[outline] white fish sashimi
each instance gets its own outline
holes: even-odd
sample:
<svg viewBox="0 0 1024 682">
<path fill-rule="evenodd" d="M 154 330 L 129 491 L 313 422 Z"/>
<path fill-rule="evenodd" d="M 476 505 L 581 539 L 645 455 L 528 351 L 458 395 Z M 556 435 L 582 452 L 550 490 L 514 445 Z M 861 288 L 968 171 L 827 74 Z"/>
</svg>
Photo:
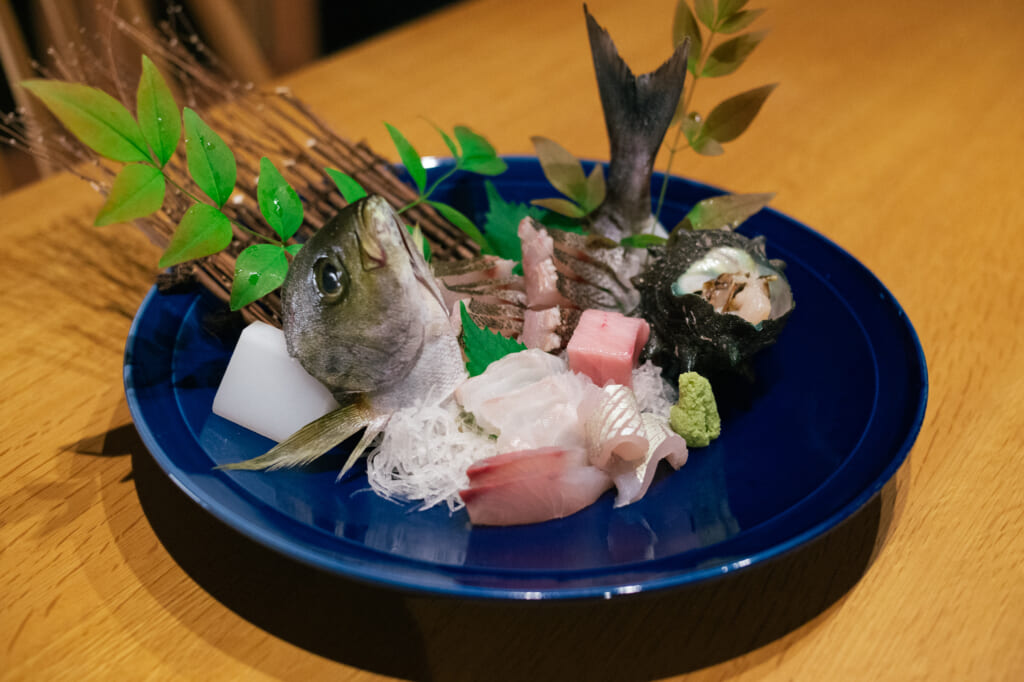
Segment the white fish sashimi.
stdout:
<svg viewBox="0 0 1024 682">
<path fill-rule="evenodd" d="M 578 406 L 590 391 L 597 390 L 586 377 L 567 371 L 549 376 L 505 395 L 491 399 L 483 404 L 477 417 L 498 427 L 497 447 L 500 452 L 548 446 L 585 447 L 585 437 L 583 427 L 578 415 Z"/>
<path fill-rule="evenodd" d="M 474 414 L 479 425 L 496 433 L 499 429 L 497 425 L 484 423 L 484 419 L 481 414 L 481 408 L 486 402 L 531 384 L 548 376 L 566 371 L 566 362 L 560 358 L 536 349 L 530 349 L 508 355 L 492 363 L 483 374 L 471 378 L 463 382 L 455 391 L 455 398 L 463 408 Z"/>
<path fill-rule="evenodd" d="M 672 431 L 664 419 L 655 414 L 643 414 L 642 418 L 648 438 L 648 450 L 644 458 L 638 462 L 627 462 L 617 459 L 612 462 L 609 471 L 617 490 L 614 506 L 619 507 L 634 503 L 645 495 L 653 479 L 659 462 L 665 458 L 676 470 L 683 465 L 687 458 L 687 447 L 684 439 Z"/>
<path fill-rule="evenodd" d="M 648 439 L 635 396 L 629 388 L 616 384 L 609 384 L 598 392 L 591 393 L 587 400 L 580 405 L 579 414 L 584 424 L 591 464 L 604 469 L 609 467 L 613 456 L 628 462 L 636 462 L 644 458 L 648 450 Z"/>
</svg>

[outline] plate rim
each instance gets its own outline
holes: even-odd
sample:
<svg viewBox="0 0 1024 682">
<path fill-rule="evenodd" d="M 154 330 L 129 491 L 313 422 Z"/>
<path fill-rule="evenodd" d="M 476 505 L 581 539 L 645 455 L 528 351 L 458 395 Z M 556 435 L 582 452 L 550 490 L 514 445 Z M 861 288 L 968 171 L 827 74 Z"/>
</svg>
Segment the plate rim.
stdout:
<svg viewBox="0 0 1024 682">
<path fill-rule="evenodd" d="M 394 590 L 439 596 L 492 600 L 558 600 L 605 599 L 618 595 L 669 589 L 702 582 L 754 566 L 783 555 L 826 533 L 854 514 L 877 494 L 902 466 L 919 434 L 926 415 L 929 387 L 926 358 L 917 332 L 900 303 L 873 272 L 832 239 L 790 216 L 768 207 L 763 210 L 820 240 L 857 266 L 888 299 L 903 323 L 915 362 L 920 389 L 913 417 L 898 446 L 881 473 L 845 504 L 799 533 L 746 556 L 722 561 L 718 564 L 652 578 L 622 582 L 613 587 L 595 586 L 524 588 L 496 587 L 453 582 L 442 585 L 427 585 L 399 578 L 363 565 L 345 565 L 343 561 L 319 554 L 312 548 L 289 542 L 280 534 L 257 528 L 218 501 L 205 499 L 190 483 L 166 452 L 142 415 L 144 410 L 132 385 L 130 360 L 143 316 L 158 294 L 156 286 L 151 287 L 132 321 L 125 344 L 123 375 L 125 394 L 135 426 L 150 455 L 175 486 L 214 518 L 259 544 L 292 559 L 335 575 Z M 667 181 L 683 183 L 700 192 L 711 194 L 725 193 L 721 188 L 672 174 Z M 501 156 L 510 164 L 539 164 L 535 156 Z M 428 561 L 392 556 L 390 560 L 406 565 L 412 564 L 429 565 Z M 434 157 L 434 169 L 453 164 L 451 159 Z M 651 181 L 664 179 L 665 173 L 654 173 Z M 608 163 L 584 159 L 584 164 Z"/>
</svg>

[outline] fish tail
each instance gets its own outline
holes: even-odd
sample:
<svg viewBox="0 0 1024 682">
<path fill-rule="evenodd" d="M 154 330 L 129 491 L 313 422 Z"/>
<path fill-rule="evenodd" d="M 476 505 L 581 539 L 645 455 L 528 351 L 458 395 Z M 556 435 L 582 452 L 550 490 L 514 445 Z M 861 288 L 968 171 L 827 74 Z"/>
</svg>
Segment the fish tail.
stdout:
<svg viewBox="0 0 1024 682">
<path fill-rule="evenodd" d="M 682 94 L 687 70 L 688 40 L 679 45 L 672 56 L 654 72 L 635 76 L 619 54 L 608 32 L 599 25 L 584 4 L 587 27 L 598 87 L 610 143 L 610 162 L 607 197 L 595 219 L 595 227 L 614 239 L 637 230 L 646 223 L 651 213 L 650 182 L 655 158 L 670 124 Z M 599 225 L 602 212 L 618 229 L 603 231 Z"/>
<path fill-rule="evenodd" d="M 381 416 L 371 410 L 364 400 L 360 399 L 344 405 L 308 424 L 264 454 L 245 461 L 220 465 L 217 469 L 240 470 L 269 470 L 301 466 L 312 462 L 346 439 L 352 436 L 362 429 L 374 425 L 374 437 L 383 427 Z M 364 436 L 345 465 L 346 470 L 353 464 L 372 439 Z"/>
</svg>

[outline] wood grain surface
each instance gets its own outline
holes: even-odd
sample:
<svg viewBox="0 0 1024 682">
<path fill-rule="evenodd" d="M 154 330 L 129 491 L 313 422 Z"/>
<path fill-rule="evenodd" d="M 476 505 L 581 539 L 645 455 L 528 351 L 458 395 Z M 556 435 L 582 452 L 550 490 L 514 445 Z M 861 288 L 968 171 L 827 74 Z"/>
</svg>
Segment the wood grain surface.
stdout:
<svg viewBox="0 0 1024 682">
<path fill-rule="evenodd" d="M 718 83 L 700 82 L 697 106 L 766 82 L 781 82 L 752 128 L 719 158 L 681 157 L 675 172 L 736 191 L 777 191 L 774 207 L 821 231 L 867 265 L 898 298 L 921 337 L 931 381 L 928 411 L 919 439 L 897 477 L 861 513 L 796 556 L 689 592 L 597 604 L 504 606 L 400 595 L 335 581 L 301 568 L 280 565 L 180 501 L 153 470 L 131 425 L 121 383 L 123 345 L 132 317 L 155 276 L 158 252 L 129 226 L 91 227 L 101 197 L 71 176 L 56 176 L 0 198 L 0 288 L 4 293 L 0 350 L 0 678 L 15 680 L 269 679 L 302 680 L 450 679 L 935 680 L 1024 680 L 1024 323 L 1021 260 L 1024 248 L 1024 85 L 1024 5 L 1015 0 L 819 2 L 769 0 L 764 24 L 773 30 L 743 69 Z M 424 153 L 446 153 L 429 124 L 467 124 L 486 134 L 502 154 L 529 154 L 531 134 L 553 137 L 580 157 L 607 158 L 607 143 L 586 41 L 581 5 L 576 0 L 482 0 L 453 6 L 282 79 L 343 134 L 393 155 L 382 120 L 403 129 Z M 654 69 L 668 53 L 673 0 L 592 0 L 589 4 L 636 72 Z"/>
</svg>

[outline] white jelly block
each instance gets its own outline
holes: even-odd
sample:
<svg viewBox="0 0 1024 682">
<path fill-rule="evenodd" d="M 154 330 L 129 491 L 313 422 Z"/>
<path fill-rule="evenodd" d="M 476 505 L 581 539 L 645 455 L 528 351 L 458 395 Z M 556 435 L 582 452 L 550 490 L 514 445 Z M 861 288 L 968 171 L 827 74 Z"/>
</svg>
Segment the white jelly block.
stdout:
<svg viewBox="0 0 1024 682">
<path fill-rule="evenodd" d="M 243 331 L 231 358 L 213 403 L 213 413 L 273 440 L 280 442 L 308 423 L 340 407 L 326 387 L 306 372 L 297 360 L 288 355 L 283 331 L 259 321 L 252 323 Z"/>
</svg>

